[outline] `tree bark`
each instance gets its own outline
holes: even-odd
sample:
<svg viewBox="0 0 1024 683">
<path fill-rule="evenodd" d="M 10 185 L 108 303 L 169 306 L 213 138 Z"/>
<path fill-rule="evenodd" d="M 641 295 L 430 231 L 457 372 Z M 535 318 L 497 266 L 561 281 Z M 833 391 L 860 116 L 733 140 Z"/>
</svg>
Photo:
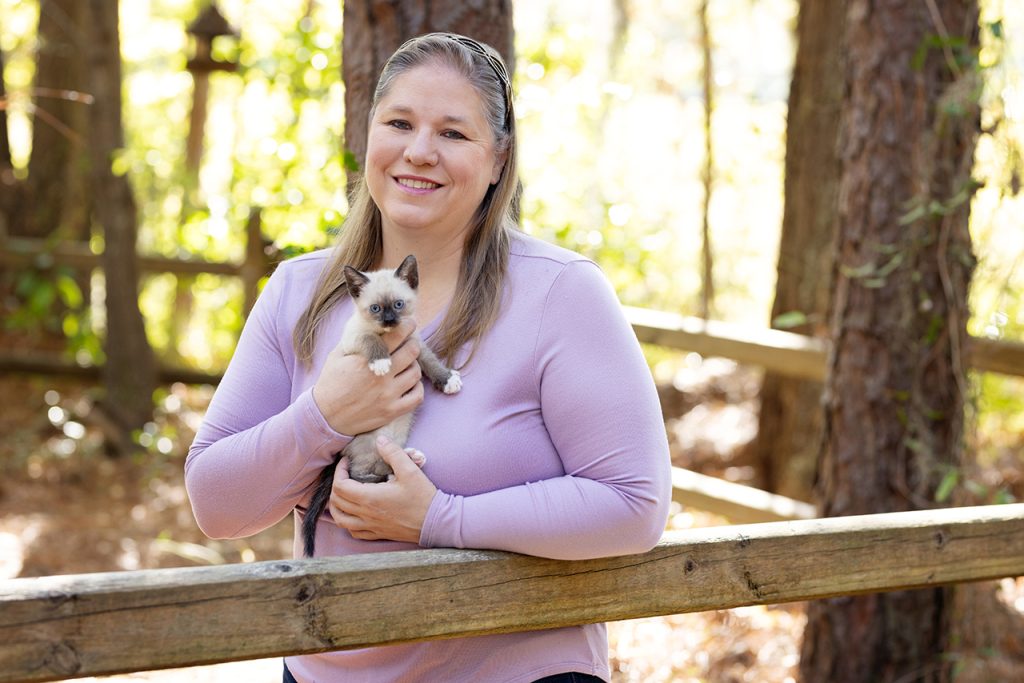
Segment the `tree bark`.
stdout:
<svg viewBox="0 0 1024 683">
<path fill-rule="evenodd" d="M 88 48 L 84 27 L 86 5 L 78 0 L 48 0 L 41 3 L 37 39 L 32 148 L 21 214 L 14 234 L 29 237 L 46 237 L 61 227 L 63 239 L 88 240 L 90 225 L 90 193 L 88 185 L 88 151 L 87 146 L 89 119 L 88 107 L 79 96 L 87 91 L 86 52 Z"/>
<path fill-rule="evenodd" d="M 15 197 L 19 190 L 19 185 L 13 171 L 13 163 L 10 149 L 7 112 L 6 108 L 0 108 L 0 238 L 9 233 L 9 215 L 13 209 Z M 4 77 L 4 57 L 2 49 L 0 49 L 0 100 L 6 101 L 6 87 Z"/>
<path fill-rule="evenodd" d="M 384 63 L 404 41 L 421 34 L 437 31 L 449 31 L 463 34 L 490 45 L 501 53 L 511 72 L 514 67 L 512 0 L 345 0 L 343 11 L 343 78 L 345 85 L 345 147 L 361 170 L 365 161 L 367 126 L 373 90 Z"/>
<path fill-rule="evenodd" d="M 119 426 L 127 430 L 141 427 L 152 415 L 152 392 L 156 384 L 156 362 L 146 337 L 143 321 L 138 305 L 138 278 L 136 253 L 137 211 L 127 176 L 114 174 L 113 163 L 116 155 L 124 146 L 121 87 L 122 83 L 118 27 L 118 0 L 88 0 L 88 10 L 93 33 L 89 62 L 92 92 L 96 99 L 91 109 L 90 147 L 95 194 L 95 215 L 103 230 L 105 247 L 102 259 L 105 276 L 107 325 L 105 346 L 106 360 L 103 375 L 106 392 L 105 409 Z"/>
<path fill-rule="evenodd" d="M 831 2 L 802 0 L 797 27 L 797 50 L 789 97 L 785 170 L 785 202 L 777 270 L 776 294 L 771 314 L 773 328 L 781 315 L 796 312 L 803 315 L 805 322 L 786 325 L 786 330 L 824 338 L 828 335 L 829 286 L 834 257 L 840 165 L 838 154 L 839 117 L 843 98 L 843 53 L 842 40 L 846 0 Z M 758 435 L 753 445 L 755 461 L 759 464 L 765 489 L 799 500 L 811 500 L 822 426 L 822 383 L 767 373 L 762 384 Z"/>
<path fill-rule="evenodd" d="M 940 481 L 961 459 L 965 393 L 964 355 L 967 313 L 967 291 L 974 265 L 968 229 L 969 202 L 974 188 L 970 176 L 979 124 L 977 67 L 978 9 L 976 0 L 906 3 L 893 0 L 851 0 L 846 20 L 847 92 L 841 126 L 842 173 L 832 327 L 833 351 L 828 374 L 819 487 L 823 514 L 831 516 L 932 508 Z M 950 663 L 942 658 L 948 642 L 951 595 L 948 589 L 938 589 L 837 599 L 809 605 L 800 671 L 806 682 L 948 681 Z"/>
</svg>

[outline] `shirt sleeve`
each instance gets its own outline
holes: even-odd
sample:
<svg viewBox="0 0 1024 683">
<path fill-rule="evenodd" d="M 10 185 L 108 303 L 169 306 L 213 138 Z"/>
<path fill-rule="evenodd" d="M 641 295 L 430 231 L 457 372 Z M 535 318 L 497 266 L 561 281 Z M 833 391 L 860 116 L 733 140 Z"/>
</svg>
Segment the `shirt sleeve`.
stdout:
<svg viewBox="0 0 1024 683">
<path fill-rule="evenodd" d="M 318 474 L 352 438 L 335 432 L 329 425 L 313 400 L 311 388 L 291 400 L 294 357 L 282 307 L 289 294 L 288 268 L 285 263 L 271 276 L 246 322 L 235 351 L 186 458 L 185 483 L 198 525 L 211 538 L 236 538 L 255 534 L 279 521 L 299 503 Z"/>
<path fill-rule="evenodd" d="M 667 521 L 671 495 L 671 472 L 666 433 L 653 380 L 635 336 L 608 281 L 592 262 L 578 261 L 567 264 L 550 289 L 543 311 L 535 350 L 536 370 L 543 420 L 562 461 L 566 475 L 471 496 L 460 496 L 437 492 L 421 532 L 421 545 L 497 549 L 557 559 L 582 559 L 645 552 L 658 543 Z"/>
</svg>

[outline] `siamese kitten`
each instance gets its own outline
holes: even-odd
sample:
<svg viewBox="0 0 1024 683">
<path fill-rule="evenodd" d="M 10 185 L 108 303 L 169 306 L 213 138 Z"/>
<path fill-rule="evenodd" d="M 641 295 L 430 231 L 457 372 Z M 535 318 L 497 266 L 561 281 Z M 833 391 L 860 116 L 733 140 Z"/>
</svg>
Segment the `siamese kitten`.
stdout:
<svg viewBox="0 0 1024 683">
<path fill-rule="evenodd" d="M 371 371 L 378 376 L 386 375 L 391 369 L 390 355 L 381 335 L 413 315 L 418 285 L 418 272 L 415 257 L 409 254 L 396 271 L 386 269 L 363 273 L 350 266 L 344 266 L 346 282 L 356 310 L 344 327 L 340 343 L 345 354 L 358 354 L 365 358 Z M 310 558 L 314 554 L 316 525 L 330 498 L 337 462 L 344 456 L 349 456 L 349 473 L 352 479 L 370 483 L 386 481 L 393 470 L 377 455 L 376 438 L 383 434 L 400 446 L 404 446 L 412 425 L 413 415 L 409 413 L 373 431 L 358 435 L 337 455 L 334 462 L 323 470 L 318 480 L 302 525 L 305 554 Z M 419 363 L 423 374 L 435 388 L 447 394 L 457 393 L 462 387 L 460 372 L 445 366 L 432 350 L 414 333 L 415 342 L 420 344 Z M 405 450 L 421 467 L 425 459 L 422 453 L 414 449 Z"/>
</svg>

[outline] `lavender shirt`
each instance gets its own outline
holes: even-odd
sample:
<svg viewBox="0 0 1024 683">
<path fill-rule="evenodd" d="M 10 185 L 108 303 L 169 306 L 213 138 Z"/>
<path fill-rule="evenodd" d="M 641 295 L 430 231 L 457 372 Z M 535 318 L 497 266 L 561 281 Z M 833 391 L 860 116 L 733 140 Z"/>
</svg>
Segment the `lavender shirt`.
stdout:
<svg viewBox="0 0 1024 683">
<path fill-rule="evenodd" d="M 665 431 L 652 379 L 635 337 L 607 280 L 592 261 L 519 233 L 514 237 L 500 316 L 463 371 L 463 391 L 447 397 L 428 387 L 408 442 L 428 455 L 424 472 L 438 488 L 422 529 L 419 547 L 498 549 L 557 559 L 581 559 L 645 552 L 658 541 L 666 523 L 670 498 L 670 466 Z M 310 391 L 353 306 L 347 298 L 322 326 L 310 368 L 295 359 L 291 333 L 329 256 L 324 250 L 283 262 L 271 277 L 245 325 L 234 356 L 190 450 L 185 467 L 187 489 L 199 527 L 213 538 L 235 538 L 256 534 L 295 510 L 295 554 L 301 556 L 300 519 L 316 476 L 351 439 L 328 426 Z M 597 625 L 429 642 L 287 658 L 288 667 L 300 682 L 470 681 L 526 682 L 564 671 L 578 671 L 609 679 L 606 627 Z M 400 542 L 356 540 L 325 516 L 317 529 L 317 554 L 329 556 L 417 548 Z M 441 320 L 436 320 L 420 332 L 427 341 Z"/>
</svg>

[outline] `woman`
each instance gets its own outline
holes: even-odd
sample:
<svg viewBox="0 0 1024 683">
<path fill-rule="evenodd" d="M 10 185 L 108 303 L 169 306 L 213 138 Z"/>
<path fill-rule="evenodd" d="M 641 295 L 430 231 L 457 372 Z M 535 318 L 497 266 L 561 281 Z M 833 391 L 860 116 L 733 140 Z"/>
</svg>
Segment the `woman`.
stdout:
<svg viewBox="0 0 1024 683">
<path fill-rule="evenodd" d="M 422 470 L 395 443 L 379 443 L 379 451 L 397 475 L 388 483 L 364 484 L 349 479 L 344 466 L 338 466 L 329 511 L 317 524 L 317 555 L 338 555 L 428 547 L 499 549 L 553 558 L 578 559 L 643 552 L 657 543 L 666 521 L 670 489 L 669 463 L 663 424 L 649 371 L 609 284 L 592 261 L 518 233 L 510 211 L 516 197 L 516 136 L 510 84 L 504 64 L 494 49 L 454 34 L 431 34 L 406 42 L 385 65 L 372 102 L 365 174 L 336 248 L 295 258 L 277 267 L 254 309 L 186 461 L 186 482 L 198 524 L 212 538 L 243 537 L 267 528 L 295 509 L 297 546 L 304 507 L 318 474 L 351 439 L 415 408 L 418 414 L 408 443 L 428 456 Z M 450 640 L 287 658 L 285 681 L 464 681 L 609 680 L 605 626 L 599 625 Z M 425 342 L 462 371 L 463 390 L 450 397 L 422 386 L 409 324 L 386 336 L 393 360 L 390 374 L 377 378 L 360 357 L 343 355 L 335 346 L 353 305 L 345 293 L 342 266 L 349 263 L 362 270 L 396 266 L 410 253 L 418 257 L 420 281 L 416 323 Z"/>
</svg>

